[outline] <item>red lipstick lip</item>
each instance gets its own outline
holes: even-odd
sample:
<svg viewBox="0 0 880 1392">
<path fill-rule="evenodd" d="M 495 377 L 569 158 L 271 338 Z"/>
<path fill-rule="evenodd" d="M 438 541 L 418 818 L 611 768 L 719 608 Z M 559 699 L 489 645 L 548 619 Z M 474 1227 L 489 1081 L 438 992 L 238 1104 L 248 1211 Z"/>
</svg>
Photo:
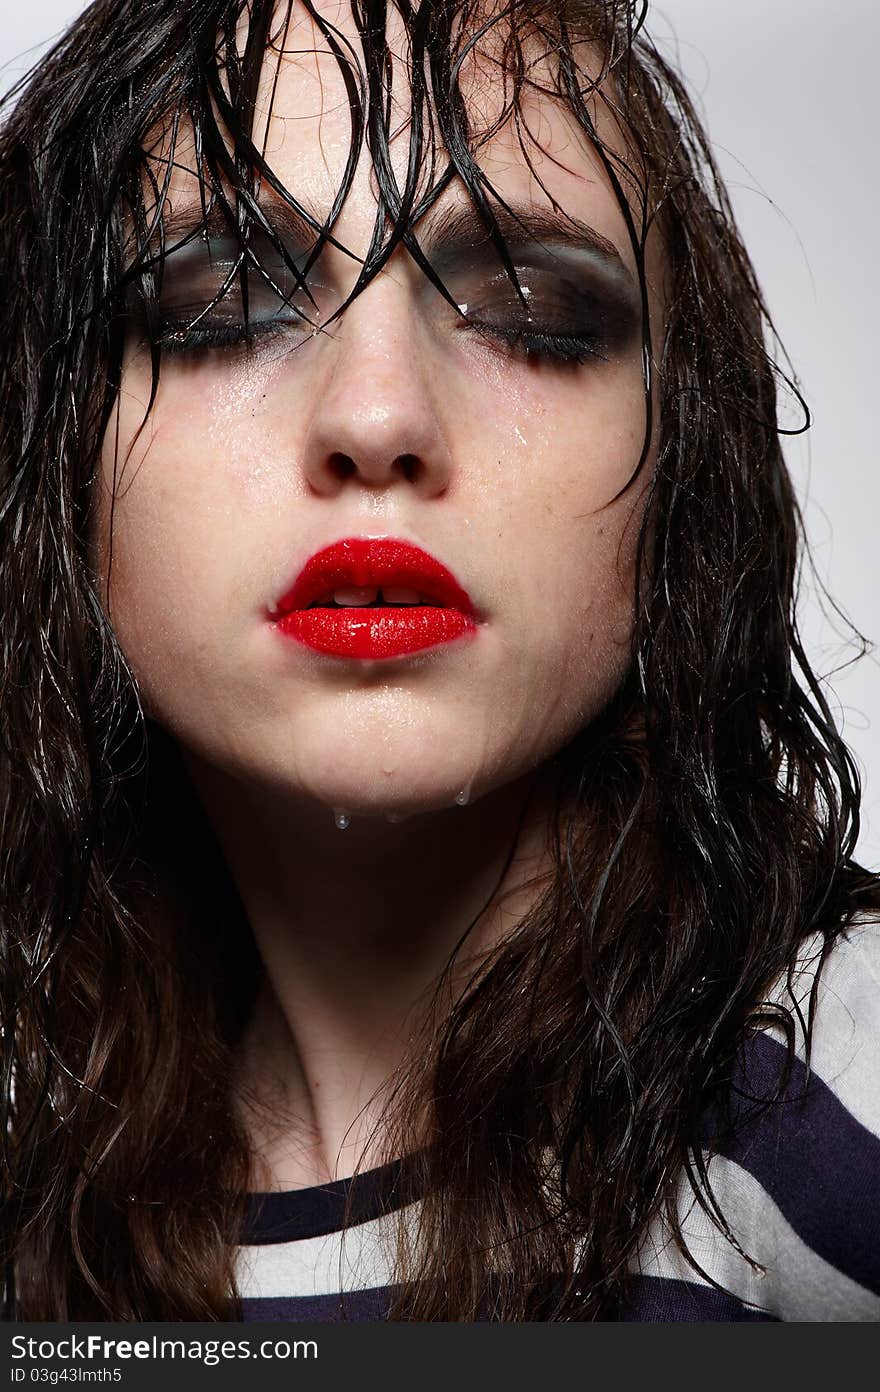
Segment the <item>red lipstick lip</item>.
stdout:
<svg viewBox="0 0 880 1392">
<path fill-rule="evenodd" d="M 398 538 L 367 538 L 349 537 L 321 549 L 307 560 L 293 583 L 268 615 L 282 634 L 326 655 L 347 658 L 371 659 L 400 657 L 476 634 L 477 627 L 471 598 L 448 568 L 424 550 Z M 346 588 L 372 588 L 393 587 L 414 590 L 423 603 L 408 605 L 329 607 L 335 590 Z"/>
<path fill-rule="evenodd" d="M 347 587 L 393 586 L 411 588 L 440 607 L 457 609 L 473 618 L 473 608 L 469 596 L 443 564 L 422 549 L 402 540 L 391 538 L 370 539 L 352 537 L 333 543 L 311 556 L 302 568 L 291 589 L 282 596 L 275 610 L 276 617 L 297 609 L 307 609 L 321 599 L 329 599 L 335 589 Z"/>
</svg>

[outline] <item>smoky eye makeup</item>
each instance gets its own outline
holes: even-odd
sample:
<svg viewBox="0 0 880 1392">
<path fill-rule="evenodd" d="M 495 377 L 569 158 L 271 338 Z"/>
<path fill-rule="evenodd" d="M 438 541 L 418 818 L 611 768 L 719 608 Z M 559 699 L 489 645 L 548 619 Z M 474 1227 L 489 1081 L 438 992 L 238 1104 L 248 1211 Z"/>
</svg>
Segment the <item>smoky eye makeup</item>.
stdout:
<svg viewBox="0 0 880 1392">
<path fill-rule="evenodd" d="M 440 278 L 458 311 L 452 327 L 509 355 L 569 368 L 604 362 L 631 350 L 641 337 L 641 299 L 637 286 L 620 261 L 587 248 L 530 242 L 510 248 L 521 296 L 490 243 L 449 247 L 430 258 L 432 270 Z M 343 303 L 328 273 L 326 251 L 311 264 L 309 252 L 300 249 L 289 264 L 268 237 L 253 237 L 247 256 L 234 236 L 194 237 L 170 251 L 163 261 L 155 293 L 137 298 L 130 319 L 140 324 L 140 343 L 192 360 L 211 350 L 252 350 L 279 338 L 290 349 L 314 336 Z M 432 303 L 452 312 L 428 277 L 423 280 Z"/>
<path fill-rule="evenodd" d="M 468 258 L 447 275 L 446 284 L 454 296 L 461 318 L 461 327 L 531 356 L 572 363 L 605 361 L 632 349 L 639 339 L 641 324 L 641 298 L 626 270 L 589 252 L 582 253 L 568 247 L 557 249 L 542 247 L 518 249 L 512 257 L 521 295 L 493 254 L 494 269 L 488 272 L 484 252 Z"/>
<path fill-rule="evenodd" d="M 131 307 L 132 325 L 139 330 L 141 339 L 170 354 L 195 354 L 206 349 L 253 345 L 281 334 L 305 339 L 317 330 L 327 310 L 327 287 L 314 265 L 306 271 L 308 258 L 305 254 L 293 259 L 293 269 L 270 242 L 252 241 L 249 254 L 244 254 L 238 242 L 230 237 L 195 239 L 171 251 L 164 259 L 153 295 L 136 294 Z"/>
</svg>

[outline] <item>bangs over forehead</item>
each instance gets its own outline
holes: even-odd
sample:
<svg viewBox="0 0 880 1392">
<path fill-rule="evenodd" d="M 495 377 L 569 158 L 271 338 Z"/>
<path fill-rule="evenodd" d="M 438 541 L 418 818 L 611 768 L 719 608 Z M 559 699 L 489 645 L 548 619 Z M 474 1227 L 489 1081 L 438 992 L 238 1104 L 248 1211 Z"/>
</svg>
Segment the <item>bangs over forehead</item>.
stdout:
<svg viewBox="0 0 880 1392">
<path fill-rule="evenodd" d="M 176 74 L 168 72 L 167 104 L 143 152 L 155 212 L 162 206 L 181 150 L 187 153 L 185 165 L 203 181 L 206 202 L 235 203 L 236 222 L 251 211 L 255 187 L 299 206 L 272 169 L 267 147 L 281 73 L 291 67 L 309 88 L 292 119 L 312 114 L 328 100 L 322 80 L 333 67 L 344 88 L 332 88 L 332 105 L 347 107 L 350 141 L 346 165 L 324 230 L 331 229 L 349 191 L 362 147 L 366 142 L 377 180 L 380 200 L 379 232 L 392 220 L 394 245 L 458 176 L 489 226 L 503 200 L 480 164 L 480 150 L 511 125 L 526 161 L 540 141 L 529 112 L 530 98 L 548 98 L 568 110 L 592 146 L 610 161 L 609 177 L 627 182 L 631 195 L 645 194 L 643 170 L 637 175 L 618 151 L 607 149 L 597 131 L 597 107 L 601 101 L 627 142 L 633 137 L 609 91 L 627 87 L 627 59 L 637 31 L 632 4 L 617 0 L 510 0 L 504 5 L 478 0 L 454 4 L 425 0 L 415 12 L 404 1 L 389 10 L 384 3 L 312 5 L 311 0 L 217 0 L 199 25 L 199 6 L 188 15 L 188 50 L 175 57 Z M 391 158 L 390 147 L 409 134 L 405 165 Z"/>
</svg>

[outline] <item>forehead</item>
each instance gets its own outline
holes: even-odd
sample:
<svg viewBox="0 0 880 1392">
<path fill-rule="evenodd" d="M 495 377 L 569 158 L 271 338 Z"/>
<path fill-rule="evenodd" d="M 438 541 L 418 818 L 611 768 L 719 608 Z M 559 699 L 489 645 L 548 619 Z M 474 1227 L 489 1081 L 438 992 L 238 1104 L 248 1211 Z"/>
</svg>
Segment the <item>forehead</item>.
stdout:
<svg viewBox="0 0 880 1392">
<path fill-rule="evenodd" d="M 363 256 L 374 234 L 380 191 L 367 139 L 353 152 L 358 103 L 363 103 L 363 119 L 374 122 L 380 114 L 387 130 L 387 165 L 402 196 L 409 167 L 416 168 L 416 205 L 441 179 L 450 161 L 429 76 L 422 97 L 414 96 L 408 27 L 394 6 L 388 6 L 385 36 L 390 84 L 381 97 L 381 113 L 371 109 L 364 74 L 367 65 L 362 38 L 347 2 L 318 0 L 315 19 L 298 0 L 279 5 L 261 67 L 255 105 L 253 139 L 281 186 L 300 203 L 327 216 L 345 182 L 349 187 L 333 233 L 356 256 Z M 502 200 L 588 225 L 615 248 L 624 264 L 634 272 L 636 256 L 625 214 L 599 152 L 567 103 L 559 97 L 557 61 L 547 43 L 522 17 L 516 21 L 515 44 L 522 59 L 523 79 L 515 90 L 510 68 L 511 18 L 501 16 L 465 52 L 456 77 L 468 123 L 467 144 L 479 170 L 480 186 L 494 212 Z M 574 47 L 586 90 L 585 108 L 603 145 L 626 169 L 626 147 L 609 79 L 590 90 L 601 74 L 601 55 L 583 41 Z M 201 193 L 191 140 L 185 130 L 175 153 L 169 194 L 172 210 L 201 205 Z M 462 178 L 454 177 L 438 196 L 437 209 L 471 201 Z M 415 163 L 412 159 L 412 140 L 417 127 L 424 143 Z M 626 198 L 638 200 L 643 191 L 630 185 Z M 238 33 L 242 51 L 247 35 L 243 20 Z M 649 244 L 647 266 L 658 259 Z"/>
</svg>

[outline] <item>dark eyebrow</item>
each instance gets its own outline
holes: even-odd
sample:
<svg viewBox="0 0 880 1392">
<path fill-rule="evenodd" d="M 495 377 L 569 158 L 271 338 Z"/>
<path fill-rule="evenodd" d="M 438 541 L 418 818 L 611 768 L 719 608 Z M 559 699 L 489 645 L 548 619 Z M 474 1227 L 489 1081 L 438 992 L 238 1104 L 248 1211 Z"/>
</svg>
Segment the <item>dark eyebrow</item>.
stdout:
<svg viewBox="0 0 880 1392">
<path fill-rule="evenodd" d="M 492 211 L 507 247 L 520 249 L 531 244 L 550 244 L 589 251 L 617 271 L 630 275 L 615 244 L 589 225 L 569 215 L 558 216 L 548 209 L 537 208 L 530 204 L 508 203 L 507 207 L 500 205 Z M 465 251 L 493 246 L 489 231 L 473 204 L 463 203 L 443 208 L 435 213 L 428 212 L 415 228 L 416 234 L 427 255 L 451 258 Z"/>
<path fill-rule="evenodd" d="M 563 216 L 530 204 L 510 202 L 506 206 L 498 205 L 493 211 L 503 239 L 511 251 L 533 245 L 555 245 L 588 252 L 627 280 L 633 279 L 617 246 L 593 227 L 568 214 Z M 461 202 L 427 211 L 412 228 L 425 254 L 432 260 L 453 263 L 464 253 L 478 251 L 492 252 L 494 245 L 485 223 L 472 203 Z M 301 201 L 302 212 L 279 198 L 261 200 L 258 207 L 272 229 L 294 257 L 311 252 L 327 215 L 307 201 Z M 222 209 L 216 205 L 205 218 L 200 204 L 186 203 L 171 210 L 163 220 L 166 243 L 170 246 L 201 231 L 216 239 L 230 234 L 230 224 Z M 333 244 L 341 245 L 334 237 Z"/>
<path fill-rule="evenodd" d="M 531 205 L 512 203 L 494 209 L 499 232 L 508 246 L 520 248 L 532 242 L 546 242 L 592 252 L 619 270 L 627 270 L 618 247 L 594 227 L 567 214 L 563 217 Z M 424 215 L 414 229 L 426 252 L 438 253 L 464 251 L 493 244 L 485 223 L 471 203 L 459 203 Z M 314 245 L 320 230 L 326 225 L 326 215 L 318 208 L 302 203 L 302 212 L 279 198 L 258 203 L 260 211 L 278 236 L 298 251 L 306 251 Z M 218 237 L 231 229 L 222 208 L 215 205 L 205 220 L 200 203 L 186 202 L 164 215 L 163 226 L 167 241 L 177 241 L 203 229 L 212 237 Z"/>
<path fill-rule="evenodd" d="M 304 201 L 300 204 L 303 212 L 282 200 L 260 200 L 258 206 L 268 225 L 294 256 L 310 251 L 317 241 L 319 231 L 324 225 L 325 217 L 318 208 Z M 163 216 L 162 222 L 165 239 L 169 248 L 182 241 L 203 233 L 210 239 L 219 239 L 233 233 L 230 219 L 218 204 L 211 208 L 206 217 L 200 203 L 186 202 Z M 256 228 L 259 224 L 250 216 L 251 227 Z"/>
</svg>

